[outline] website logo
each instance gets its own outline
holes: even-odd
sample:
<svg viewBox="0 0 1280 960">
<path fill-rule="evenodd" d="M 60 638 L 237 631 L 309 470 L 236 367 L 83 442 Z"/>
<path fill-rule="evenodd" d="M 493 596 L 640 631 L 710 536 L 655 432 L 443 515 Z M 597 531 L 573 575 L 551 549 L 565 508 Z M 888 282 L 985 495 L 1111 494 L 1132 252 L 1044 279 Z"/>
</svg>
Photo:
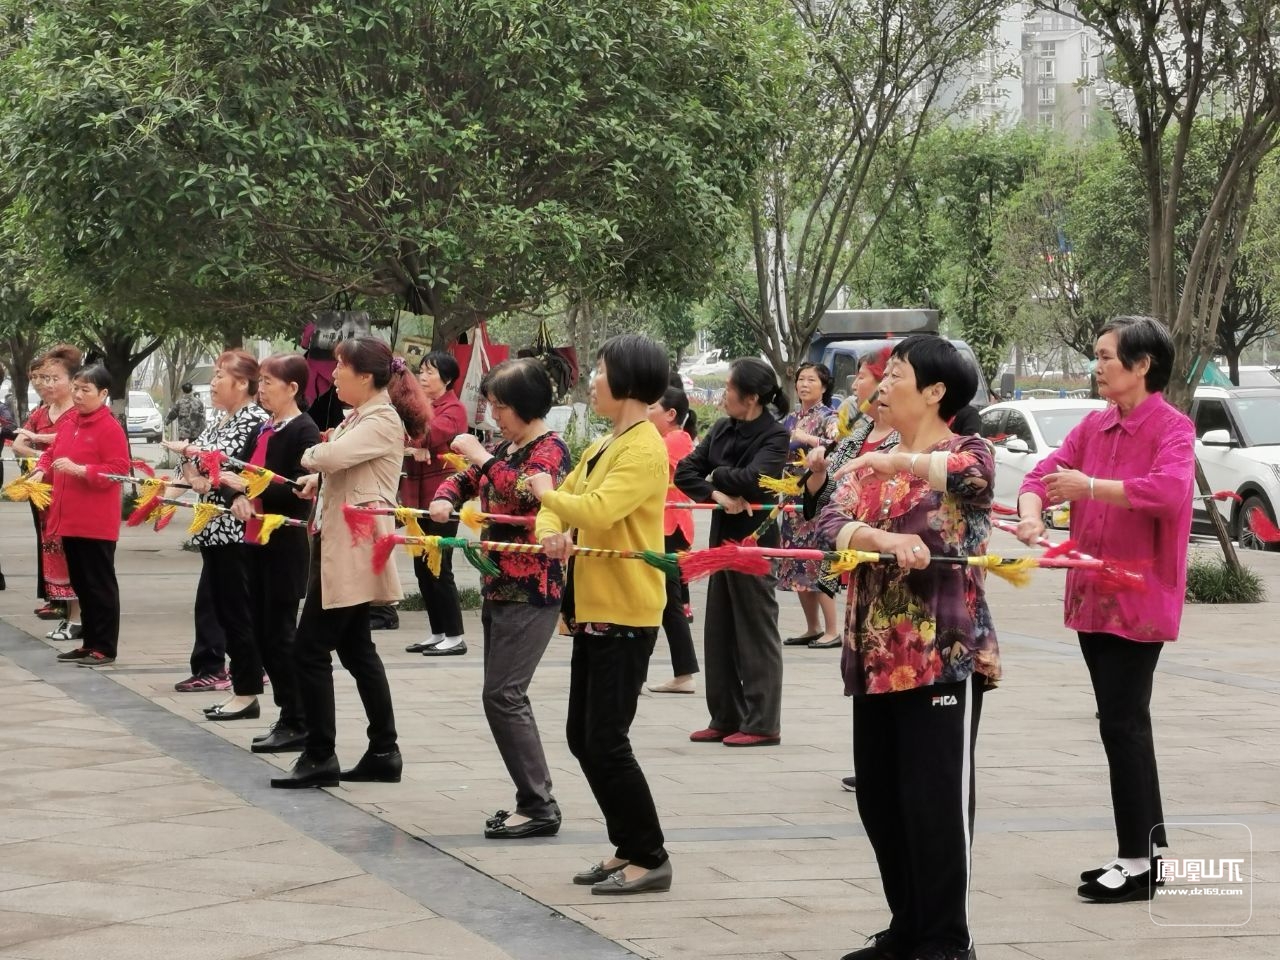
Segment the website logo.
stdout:
<svg viewBox="0 0 1280 960">
<path fill-rule="evenodd" d="M 1243 926 L 1251 920 L 1253 904 L 1252 834 L 1247 825 L 1239 823 L 1165 823 L 1169 846 L 1157 865 L 1157 886 L 1150 904 L 1150 917 L 1156 925 L 1181 927 L 1224 926 Z"/>
</svg>

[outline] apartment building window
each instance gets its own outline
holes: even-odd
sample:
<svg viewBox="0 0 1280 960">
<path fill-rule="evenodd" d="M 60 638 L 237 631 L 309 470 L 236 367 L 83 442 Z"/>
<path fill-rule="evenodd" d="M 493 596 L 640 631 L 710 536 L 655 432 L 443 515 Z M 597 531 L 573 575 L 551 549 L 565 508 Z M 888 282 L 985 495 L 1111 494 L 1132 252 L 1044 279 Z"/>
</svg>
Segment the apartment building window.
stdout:
<svg viewBox="0 0 1280 960">
<path fill-rule="evenodd" d="M 1039 55 L 1043 58 L 1055 59 L 1057 55 L 1056 48 L 1056 41 L 1039 41 Z"/>
<path fill-rule="evenodd" d="M 1049 110 L 1040 110 L 1038 114 L 1038 123 L 1041 128 L 1052 130 L 1055 126 L 1055 116 L 1053 112 Z"/>
<path fill-rule="evenodd" d="M 1056 102 L 1056 88 L 1051 86 L 1038 88 L 1038 103 L 1042 105 L 1054 105 Z"/>
<path fill-rule="evenodd" d="M 1042 60 L 1037 63 L 1037 78 L 1040 80 L 1052 80 L 1056 79 L 1056 62 L 1052 60 Z"/>
</svg>

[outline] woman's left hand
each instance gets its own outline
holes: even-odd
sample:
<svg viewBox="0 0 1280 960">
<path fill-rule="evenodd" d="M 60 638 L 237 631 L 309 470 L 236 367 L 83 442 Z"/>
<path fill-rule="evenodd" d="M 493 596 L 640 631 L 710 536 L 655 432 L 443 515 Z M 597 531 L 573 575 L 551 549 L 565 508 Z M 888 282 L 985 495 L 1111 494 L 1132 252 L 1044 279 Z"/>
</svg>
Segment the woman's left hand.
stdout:
<svg viewBox="0 0 1280 960">
<path fill-rule="evenodd" d="M 247 488 L 247 484 L 243 477 L 237 474 L 229 472 L 220 473 L 220 484 L 225 487 L 233 491 L 240 493 L 244 492 Z"/>
<path fill-rule="evenodd" d="M 314 500 L 317 494 L 319 479 L 319 474 L 309 474 L 297 478 L 298 487 L 295 488 L 295 495 L 302 499 L 309 500 Z"/>
<path fill-rule="evenodd" d="M 923 569 L 929 566 L 930 558 L 929 550 L 920 537 L 914 534 L 897 534 L 883 533 L 877 546 L 881 552 L 892 554 L 898 566 L 910 570 Z"/>
<path fill-rule="evenodd" d="M 186 457 L 188 448 L 193 446 L 186 441 L 182 440 L 163 440 L 160 445 L 167 450 L 178 454 Z"/>
<path fill-rule="evenodd" d="M 896 466 L 893 453 L 877 452 L 871 452 L 855 458 L 839 469 L 835 474 L 835 478 L 839 480 L 863 468 L 869 468 L 874 472 L 878 479 L 885 480 L 889 479 L 901 471 Z"/>
<path fill-rule="evenodd" d="M 239 496 L 231 504 L 229 510 L 234 517 L 242 522 L 246 522 L 253 517 L 253 508 L 251 503 L 246 496 Z"/>
<path fill-rule="evenodd" d="M 1054 504 L 1071 501 L 1080 501 L 1089 499 L 1089 477 L 1081 471 L 1073 469 L 1059 469 L 1058 471 L 1044 474 L 1043 480 L 1048 496 L 1049 503 Z"/>
<path fill-rule="evenodd" d="M 555 489 L 555 483 L 553 478 L 548 473 L 537 473 L 528 477 L 527 484 L 529 490 L 531 494 L 541 501 L 545 494 Z"/>
<path fill-rule="evenodd" d="M 547 557 L 554 560 L 566 561 L 574 554 L 575 546 L 572 536 L 568 533 L 551 534 L 542 539 L 541 543 L 544 552 Z"/>
<path fill-rule="evenodd" d="M 53 461 L 52 465 L 52 469 L 56 472 L 62 473 L 83 478 L 87 475 L 87 469 L 67 457 L 60 457 Z"/>
</svg>

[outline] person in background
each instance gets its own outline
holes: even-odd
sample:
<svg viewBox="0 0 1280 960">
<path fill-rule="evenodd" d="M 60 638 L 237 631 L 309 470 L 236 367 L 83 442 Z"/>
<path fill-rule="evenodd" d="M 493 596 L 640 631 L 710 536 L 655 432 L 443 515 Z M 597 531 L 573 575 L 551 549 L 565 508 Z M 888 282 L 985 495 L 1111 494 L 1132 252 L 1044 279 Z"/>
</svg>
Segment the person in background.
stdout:
<svg viewBox="0 0 1280 960">
<path fill-rule="evenodd" d="M 1118 591 L 1093 571 L 1069 570 L 1065 590 L 1065 626 L 1076 631 L 1095 696 L 1100 735 L 1108 763 L 1117 845 L 1115 858 L 1081 874 L 1080 898 L 1095 902 L 1150 900 L 1163 881 L 1159 877 L 1160 852 L 1167 845 L 1150 709 L 1155 670 L 1164 645 L 1177 639 L 1184 601 L 1195 467 L 1195 433 L 1192 421 L 1166 401 L 1162 392 L 1171 377 L 1175 349 L 1166 327 L 1150 317 L 1123 316 L 1103 326 L 1095 346 L 1097 391 L 1110 405 L 1085 417 L 1053 452 L 1029 472 L 1020 490 L 1018 537 L 1030 545 L 1044 534 L 1043 507 L 1071 501 L 1071 537 L 1080 551 L 1122 563 L 1131 562 L 1151 569 L 1143 591 Z"/>
<path fill-rule="evenodd" d="M 115 662 L 118 651 L 120 616 L 119 590 L 115 570 L 115 552 L 119 534 L 122 499 L 121 486 L 102 475 L 128 473 L 130 457 L 128 439 L 107 405 L 112 378 L 104 366 L 96 365 L 74 372 L 72 384 L 73 419 L 59 424 L 56 441 L 42 453 L 33 478 L 51 477 L 53 487 L 46 528 L 47 536 L 60 540 L 72 586 L 81 604 L 83 619 L 80 647 L 58 654 L 58 661 L 86 667 L 104 666 Z"/>
<path fill-rule="evenodd" d="M 298 625 L 294 661 L 307 728 L 305 748 L 288 774 L 270 780 L 273 788 L 335 786 L 339 781 L 399 783 L 403 768 L 389 685 L 369 628 L 369 604 L 393 602 L 403 597 L 395 563 L 390 561 L 380 573 L 373 570 L 373 543 L 352 543 L 342 512 L 343 504 L 393 506 L 398 490 L 406 436 L 420 436 L 429 424 L 430 408 L 418 381 L 386 343 L 368 335 L 341 341 L 335 349 L 334 385 L 343 404 L 353 407 L 351 414 L 321 443 L 303 452 L 302 467 L 316 472 L 302 476 L 301 498 L 316 498 L 307 593 Z M 368 748 L 355 767 L 341 771 L 336 753 L 336 714 L 331 653 L 335 652 L 355 683 L 367 718 Z M 392 517 L 376 516 L 375 527 L 378 536 L 393 532 Z"/>
<path fill-rule="evenodd" d="M 43 403 L 29 414 L 27 421 L 16 433 L 13 448 L 16 455 L 36 460 L 52 445 L 61 426 L 71 426 L 75 419 L 72 392 L 72 374 L 82 366 L 82 353 L 78 348 L 66 343 L 55 346 L 34 361 L 31 367 L 31 378 Z M 62 546 L 57 537 L 49 536 L 47 526 L 48 514 L 31 504 L 37 535 L 37 596 L 46 602 L 34 612 L 40 619 L 60 619 L 59 625 L 45 636 L 56 641 L 77 641 L 82 639 L 80 608 L 71 583 Z"/>
<path fill-rule="evenodd" d="M 995 464 L 991 447 L 979 437 L 953 435 L 947 423 L 976 388 L 976 373 L 947 340 L 933 335 L 912 335 L 895 345 L 878 397 L 876 418 L 900 433 L 899 446 L 862 454 L 840 470 L 840 485 L 817 521 L 827 545 L 893 555 L 892 562 L 860 564 L 852 573 L 842 659 L 845 693 L 853 698 L 854 759 L 858 813 L 875 854 L 891 919 L 888 929 L 873 935 L 871 945 L 846 955 L 845 960 L 904 958 L 919 960 L 973 960 L 968 901 L 975 802 L 974 752 L 984 693 L 1000 679 L 999 649 L 984 591 L 984 570 L 966 565 L 933 563 L 930 558 L 984 555 L 990 532 Z"/>
<path fill-rule="evenodd" d="M 806 619 L 806 628 L 803 634 L 782 640 L 784 645 L 799 645 L 817 649 L 839 646 L 835 597 L 839 582 L 822 573 L 822 563 L 815 561 L 782 560 L 777 567 L 778 589 L 796 592 Z M 832 397 L 832 375 L 824 364 L 804 363 L 798 369 L 795 380 L 796 395 L 802 408 L 787 416 L 782 425 L 790 432 L 788 474 L 799 474 L 803 470 L 795 466 L 796 459 L 804 460 L 812 450 L 819 450 L 836 435 L 836 415 L 830 404 Z M 786 548 L 811 548 L 817 543 L 814 522 L 798 512 L 783 512 L 779 519 L 779 544 Z"/>
<path fill-rule="evenodd" d="M 204 429 L 206 420 L 204 406 L 199 397 L 193 394 L 192 383 L 186 382 L 181 385 L 182 394 L 165 417 L 166 426 L 177 421 L 176 440 L 194 441 Z"/>
<path fill-rule="evenodd" d="M 195 639 L 190 659 L 191 677 L 174 685 L 178 692 L 224 691 L 231 688 L 232 694 L 204 711 L 213 720 L 257 719 L 261 712 L 256 697 L 263 692 L 263 669 L 254 641 L 247 573 L 248 556 L 243 523 L 230 513 L 218 514 L 190 539 L 200 550 L 202 564 L 194 601 Z M 257 359 L 243 350 L 229 350 L 217 357 L 210 385 L 211 402 L 222 414 L 199 435 L 194 444 L 166 440 L 165 447 L 182 456 L 181 473 L 203 502 L 225 507 L 244 484 L 231 467 L 221 471 L 222 488 L 213 484 L 209 474 L 195 458 L 199 451 L 215 451 L 245 461 L 267 416 L 255 401 L 259 374 Z M 233 671 L 228 674 L 225 664 L 229 654 Z"/>
<path fill-rule="evenodd" d="M 570 752 L 577 758 L 604 817 L 614 855 L 573 876 L 573 883 L 592 886 L 592 895 L 621 895 L 670 889 L 673 872 L 650 786 L 633 753 L 629 736 L 666 600 L 662 572 L 640 561 L 580 556 L 573 561 L 562 611 L 573 638 L 566 732 Z M 660 551 L 668 472 L 666 448 L 648 416 L 649 406 L 659 400 L 668 385 L 669 365 L 665 349 L 647 337 L 632 334 L 613 337 L 600 348 L 591 385 L 591 408 L 612 423 L 612 432 L 590 444 L 571 473 L 557 489 L 552 476 L 542 473 L 530 479 L 531 490 L 541 501 L 535 534 L 550 559 L 567 561 L 578 547 Z"/>
<path fill-rule="evenodd" d="M 673 678 L 662 683 L 646 685 L 650 693 L 692 694 L 696 692 L 694 677 L 699 668 L 687 613 L 689 598 L 688 585 L 678 578 L 668 577 L 666 581 L 666 600 L 662 620 L 672 660 Z M 678 463 L 692 451 L 697 435 L 697 418 L 682 387 L 669 386 L 657 403 L 650 405 L 649 417 L 664 440 L 668 457 L 668 500 L 674 502 L 690 502 L 688 497 L 673 485 Z M 693 510 L 667 506 L 664 513 L 664 550 L 669 553 L 689 550 L 694 538 Z"/>
<path fill-rule="evenodd" d="M 557 834 L 562 817 L 552 792 L 551 774 L 528 696 L 529 685 L 555 631 L 562 596 L 563 564 L 539 554 L 490 553 L 500 573 L 482 577 L 484 654 L 482 700 L 492 736 L 517 791 L 514 811 L 499 810 L 485 823 L 484 836 L 490 839 L 519 839 Z M 539 359 L 525 358 L 500 363 L 486 374 L 480 386 L 504 440 L 490 454 L 475 436 L 460 430 L 452 448 L 472 464 L 467 470 L 443 481 L 430 507 L 433 521 L 445 522 L 451 513 L 477 495 L 484 512 L 520 516 L 534 516 L 540 503 L 528 487 L 528 479 L 542 473 L 558 484 L 567 476 L 572 458 L 565 443 L 544 423 L 555 392 L 547 369 Z M 532 529 L 526 526 L 491 524 L 485 528 L 485 540 L 533 544 Z"/>
<path fill-rule="evenodd" d="M 443 351 L 433 351 L 423 356 L 418 369 L 419 381 L 432 409 L 430 425 L 425 436 L 406 443 L 405 474 L 400 486 L 400 499 L 403 506 L 426 510 L 431 504 L 441 483 L 454 473 L 442 459 L 454 438 L 466 432 L 467 411 L 452 389 L 460 373 L 458 363 L 452 355 Z M 431 638 L 405 646 L 407 652 L 417 652 L 427 656 L 458 655 L 467 653 L 461 607 L 452 568 L 453 551 L 443 551 L 439 574 L 432 574 L 424 557 L 414 556 L 413 566 L 430 625 Z M 429 520 L 422 524 L 425 534 L 452 537 L 457 536 L 459 521 L 446 518 L 443 522 Z"/>
<path fill-rule="evenodd" d="M 245 524 L 245 555 L 253 637 L 259 659 L 270 679 L 273 698 L 280 714 L 266 734 L 254 738 L 251 749 L 256 753 L 294 752 L 303 749 L 306 736 L 305 718 L 294 669 L 294 646 L 299 605 L 306 591 L 309 545 L 305 529 L 286 525 L 273 532 L 265 545 L 256 543 L 262 524 L 253 514 L 275 514 L 302 520 L 310 513 L 308 502 L 294 495 L 291 485 L 271 483 L 252 501 L 242 489 L 229 504 L 234 517 Z M 276 354 L 264 360 L 259 367 L 257 398 L 271 418 L 260 426 L 246 458 L 248 463 L 268 469 L 280 477 L 296 480 L 302 474 L 301 453 L 320 442 L 318 427 L 302 409 L 309 365 L 299 354 Z"/>
<path fill-rule="evenodd" d="M 730 747 L 773 746 L 781 741 L 782 660 L 774 574 L 750 575 L 726 570 L 712 574 L 708 585 L 704 637 L 706 695 L 710 725 L 689 735 L 692 742 L 721 742 Z M 677 465 L 675 485 L 697 502 L 714 502 L 721 508 L 713 512 L 709 542 L 712 547 L 754 535 L 762 519 L 754 515 L 750 505 L 770 496 L 759 485 L 760 476 L 779 477 L 785 468 L 790 434 L 769 409 L 784 417 L 790 404 L 771 366 L 754 357 L 732 361 L 722 403 L 725 413 L 693 451 Z M 759 539 L 760 546 L 777 546 L 777 529 L 769 529 Z"/>
</svg>

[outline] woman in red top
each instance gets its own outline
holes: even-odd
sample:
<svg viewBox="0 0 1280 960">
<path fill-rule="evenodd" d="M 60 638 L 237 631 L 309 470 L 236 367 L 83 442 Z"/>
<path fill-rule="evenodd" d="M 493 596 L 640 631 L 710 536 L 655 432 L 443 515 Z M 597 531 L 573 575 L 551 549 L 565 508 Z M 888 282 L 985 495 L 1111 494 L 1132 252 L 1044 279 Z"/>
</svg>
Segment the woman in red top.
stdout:
<svg viewBox="0 0 1280 960">
<path fill-rule="evenodd" d="M 669 577 L 666 582 L 667 598 L 662 621 L 669 645 L 674 677 L 665 683 L 648 685 L 649 692 L 691 694 L 696 692 L 693 675 L 700 671 L 689 625 L 688 602 L 688 586 Z M 659 401 L 649 407 L 649 418 L 662 436 L 667 448 L 669 467 L 669 501 L 689 502 L 689 497 L 672 485 L 677 464 L 692 451 L 697 435 L 697 415 L 690 410 L 687 397 L 682 387 L 670 386 Z M 664 548 L 667 553 L 686 550 L 692 545 L 694 534 L 692 510 L 668 507 L 664 513 Z"/>
<path fill-rule="evenodd" d="M 442 455 L 450 451 L 450 443 L 467 429 L 467 412 L 452 388 L 460 373 L 456 360 L 448 352 L 434 351 L 423 357 L 419 367 L 419 382 L 432 406 L 430 424 L 424 437 L 410 441 L 400 488 L 401 505 L 427 510 L 440 484 L 454 472 L 443 462 Z M 465 654 L 467 650 L 460 604 L 452 570 L 452 551 L 444 551 L 439 575 L 432 575 L 423 557 L 414 557 L 413 565 L 430 624 L 431 638 L 408 645 L 405 650 L 429 656 Z M 422 526 L 428 535 L 457 536 L 458 520 L 443 523 L 427 522 Z"/>
<path fill-rule="evenodd" d="M 36 460 L 53 444 L 60 424 L 74 422 L 75 414 L 72 404 L 72 374 L 81 367 L 82 355 L 80 349 L 68 344 L 58 344 L 31 364 L 31 379 L 42 400 L 41 405 L 31 412 L 23 427 L 17 431 L 13 446 L 15 455 Z M 69 577 L 61 543 L 47 532 L 47 514 L 33 506 L 37 543 L 37 596 L 46 602 L 34 612 L 42 619 L 59 619 L 59 625 L 45 636 L 54 640 L 79 640 L 81 636 L 80 611 Z"/>
<path fill-rule="evenodd" d="M 42 478 L 51 471 L 53 490 L 46 522 L 48 536 L 61 538 L 72 587 L 81 604 L 83 620 L 81 647 L 58 655 L 57 660 L 95 667 L 116 661 L 120 616 L 119 593 L 114 562 L 121 518 L 121 487 L 102 474 L 125 474 L 129 468 L 129 445 L 124 431 L 107 406 L 111 377 L 105 367 L 96 365 L 77 371 L 72 381 L 72 399 L 75 409 L 75 419 L 60 426 L 54 444 L 42 454 L 33 478 Z"/>
</svg>

